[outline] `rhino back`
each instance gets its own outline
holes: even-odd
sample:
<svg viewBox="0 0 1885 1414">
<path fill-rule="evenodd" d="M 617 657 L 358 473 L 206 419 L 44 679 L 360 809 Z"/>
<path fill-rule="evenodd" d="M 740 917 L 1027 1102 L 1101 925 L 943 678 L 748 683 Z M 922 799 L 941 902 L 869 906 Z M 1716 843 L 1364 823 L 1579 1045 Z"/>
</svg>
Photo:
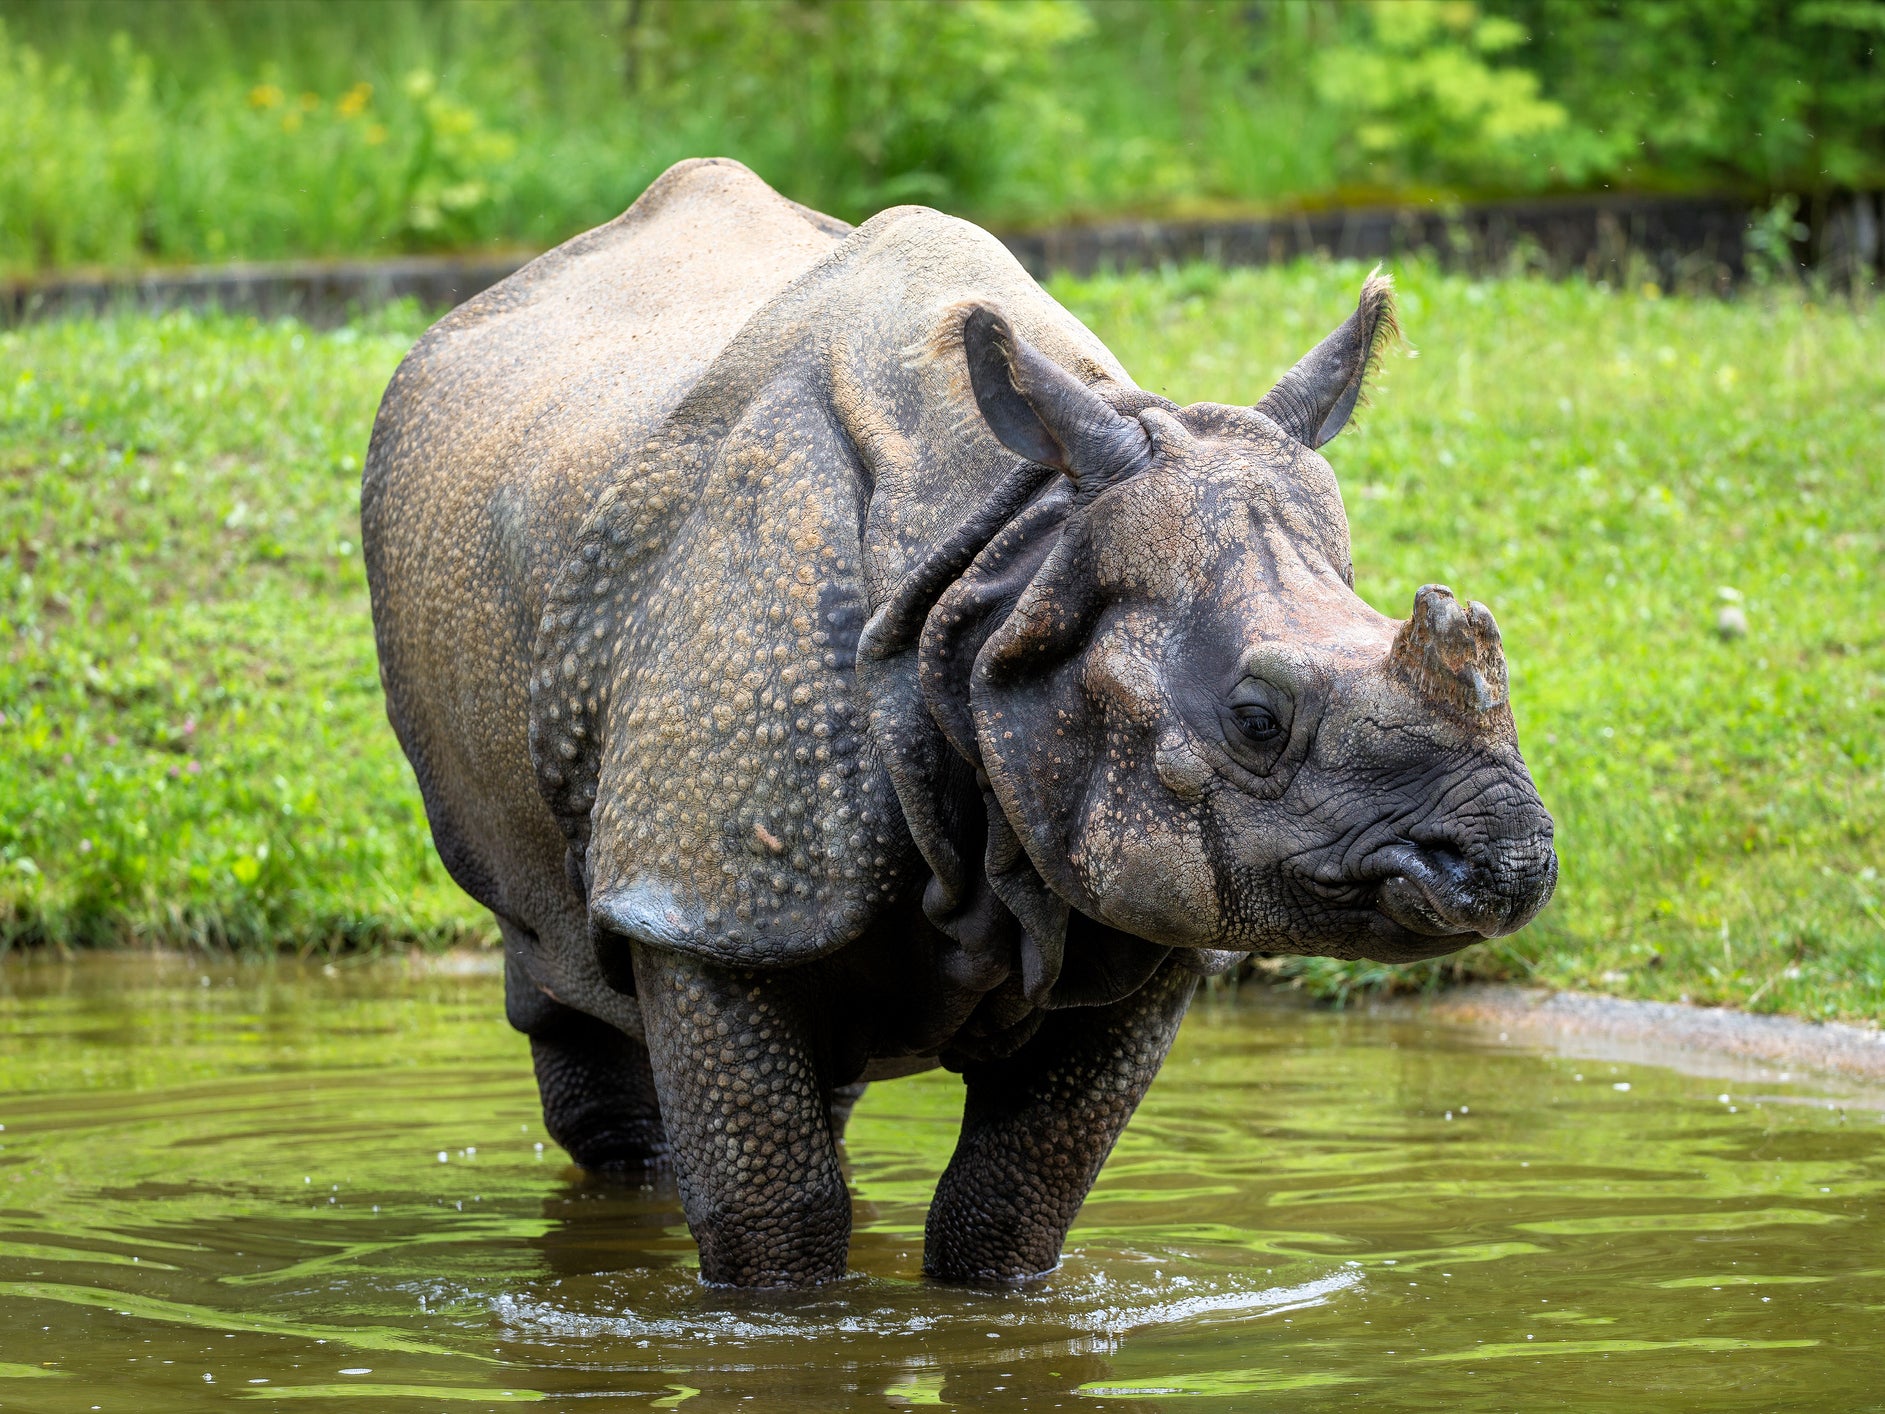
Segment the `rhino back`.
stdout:
<svg viewBox="0 0 1885 1414">
<path fill-rule="evenodd" d="M 363 539 L 388 713 L 418 778 L 440 855 L 460 885 L 501 916 L 537 932 L 581 925 L 581 905 L 562 880 L 563 837 L 538 794 L 528 752 L 526 675 L 546 588 L 566 559 L 599 490 L 631 464 L 640 445 L 756 309 L 826 253 L 848 227 L 786 201 L 738 163 L 708 158 L 671 167 L 621 218 L 567 242 L 438 322 L 410 352 L 389 385 L 376 419 L 362 487 Z"/>
</svg>

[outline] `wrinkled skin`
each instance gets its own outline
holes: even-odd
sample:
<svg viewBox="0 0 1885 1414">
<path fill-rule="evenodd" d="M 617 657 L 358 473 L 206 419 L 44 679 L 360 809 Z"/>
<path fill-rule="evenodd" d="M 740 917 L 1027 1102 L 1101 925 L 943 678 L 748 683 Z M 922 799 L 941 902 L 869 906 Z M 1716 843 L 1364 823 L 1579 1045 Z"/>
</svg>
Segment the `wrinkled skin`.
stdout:
<svg viewBox="0 0 1885 1414">
<path fill-rule="evenodd" d="M 851 1218 L 837 1147 L 862 1084 L 943 1064 L 965 1077 L 964 1128 L 930 1211 L 924 1270 L 946 1280 L 1015 1281 L 1050 1270 L 1087 1189 L 1160 1065 L 1197 982 L 1256 950 L 1407 961 L 1521 927 L 1555 883 L 1550 824 L 1518 752 L 1492 616 L 1430 585 L 1399 624 L 1354 596 L 1345 514 L 1321 446 L 1346 422 L 1393 316 L 1386 282 L 1370 280 L 1355 314 L 1255 406 L 1177 406 L 1137 388 L 1108 352 L 975 227 L 916 207 L 888 211 L 855 230 L 784 201 L 736 163 L 703 160 L 672 168 L 623 217 L 556 250 L 435 325 L 395 374 L 376 423 L 363 486 L 364 537 L 388 712 L 416 772 L 443 862 L 504 933 L 508 1017 L 531 1040 L 549 1132 L 583 1165 L 606 1171 L 671 1161 L 709 1283 L 811 1285 L 843 1274 Z"/>
</svg>

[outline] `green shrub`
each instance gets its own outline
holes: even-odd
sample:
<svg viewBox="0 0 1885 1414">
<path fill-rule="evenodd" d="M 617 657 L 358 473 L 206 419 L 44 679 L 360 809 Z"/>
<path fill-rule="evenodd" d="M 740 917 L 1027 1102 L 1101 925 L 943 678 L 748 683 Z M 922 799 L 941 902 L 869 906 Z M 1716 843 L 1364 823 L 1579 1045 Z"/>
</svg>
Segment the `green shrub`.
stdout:
<svg viewBox="0 0 1885 1414">
<path fill-rule="evenodd" d="M 476 0 L 374 0 L 340 6 L 309 0 L 0 0 L 0 269 L 552 243 L 615 215 L 671 161 L 710 153 L 739 157 L 792 197 L 854 220 L 895 202 L 920 201 L 1000 224 L 1137 212 L 1192 214 L 1274 205 L 1639 186 L 1793 193 L 1811 203 L 1840 189 L 1885 187 L 1885 67 L 1876 62 L 1880 7 L 1837 0 L 1672 0 L 1629 5 L 1588 0 L 1158 0 Z"/>
<path fill-rule="evenodd" d="M 100 103 L 70 63 L 50 61 L 34 50 L 11 41 L 4 27 L 0 27 L 0 266 L 51 267 L 126 258 L 148 247 L 144 226 L 156 192 L 157 157 L 164 126 L 153 100 L 150 59 L 134 53 L 128 40 L 115 36 L 109 47 L 115 101 Z"/>
<path fill-rule="evenodd" d="M 1527 69 L 1493 62 L 1526 42 L 1526 30 L 1506 17 L 1480 14 L 1476 6 L 1452 0 L 1378 0 L 1365 8 L 1369 30 L 1317 54 L 1313 62 L 1316 95 L 1343 113 L 1355 152 L 1350 162 L 1384 165 L 1395 176 L 1436 183 L 1528 185 L 1527 175 L 1538 169 L 1538 149 L 1569 126 L 1569 116 L 1563 106 L 1541 97 L 1538 77 Z"/>
<path fill-rule="evenodd" d="M 1565 181 L 1623 186 L 1713 185 L 1810 195 L 1885 187 L 1885 7 L 1870 0 L 1530 0 L 1499 0 L 1489 7 L 1523 25 L 1529 40 L 1513 57 L 1539 76 L 1544 92 L 1567 108 L 1573 120 L 1548 152 Z"/>
</svg>

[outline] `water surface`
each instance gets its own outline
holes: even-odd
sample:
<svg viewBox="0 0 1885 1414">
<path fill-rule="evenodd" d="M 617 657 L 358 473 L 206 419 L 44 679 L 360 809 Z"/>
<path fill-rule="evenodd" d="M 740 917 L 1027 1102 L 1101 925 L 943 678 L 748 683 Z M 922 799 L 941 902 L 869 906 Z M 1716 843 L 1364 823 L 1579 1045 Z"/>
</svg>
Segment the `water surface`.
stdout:
<svg viewBox="0 0 1885 1414">
<path fill-rule="evenodd" d="M 848 1150 L 857 1208 L 851 1279 L 814 1295 L 733 1295 L 701 1289 L 671 1180 L 615 1186 L 582 1177 L 543 1133 L 525 1042 L 504 1026 L 495 972 L 437 973 L 394 962 L 311 965 L 93 956 L 69 962 L 13 958 L 0 965 L 0 1403 L 4 1411 L 280 1409 L 467 1411 L 533 1402 L 552 1409 L 1241 1409 L 1885 1409 L 1885 1116 L 1880 1095 L 1808 1082 L 1531 1053 L 1475 1033 L 1291 1006 L 1259 993 L 1204 998 L 1074 1229 L 1061 1271 L 1024 1293 L 949 1290 L 918 1279 L 924 1206 L 954 1142 L 961 1086 L 941 1073 L 873 1086 L 854 1119 Z"/>
</svg>

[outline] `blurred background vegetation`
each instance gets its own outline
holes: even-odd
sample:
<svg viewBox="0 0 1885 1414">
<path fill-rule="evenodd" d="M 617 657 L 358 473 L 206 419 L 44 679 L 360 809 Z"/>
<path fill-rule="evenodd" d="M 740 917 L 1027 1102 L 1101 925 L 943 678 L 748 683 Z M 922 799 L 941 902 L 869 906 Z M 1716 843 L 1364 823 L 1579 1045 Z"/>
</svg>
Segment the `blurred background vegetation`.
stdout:
<svg viewBox="0 0 1885 1414">
<path fill-rule="evenodd" d="M 369 0 L 0 0 L 0 270 L 551 244 L 618 213 L 666 165 L 686 155 L 734 155 L 794 198 L 854 220 L 898 201 L 938 205 L 992 224 L 1027 225 L 1123 214 L 1197 215 L 1286 206 L 1625 189 L 1730 191 L 1822 202 L 1844 191 L 1885 188 L 1885 4 L 1875 0 L 1159 0 Z"/>
</svg>

